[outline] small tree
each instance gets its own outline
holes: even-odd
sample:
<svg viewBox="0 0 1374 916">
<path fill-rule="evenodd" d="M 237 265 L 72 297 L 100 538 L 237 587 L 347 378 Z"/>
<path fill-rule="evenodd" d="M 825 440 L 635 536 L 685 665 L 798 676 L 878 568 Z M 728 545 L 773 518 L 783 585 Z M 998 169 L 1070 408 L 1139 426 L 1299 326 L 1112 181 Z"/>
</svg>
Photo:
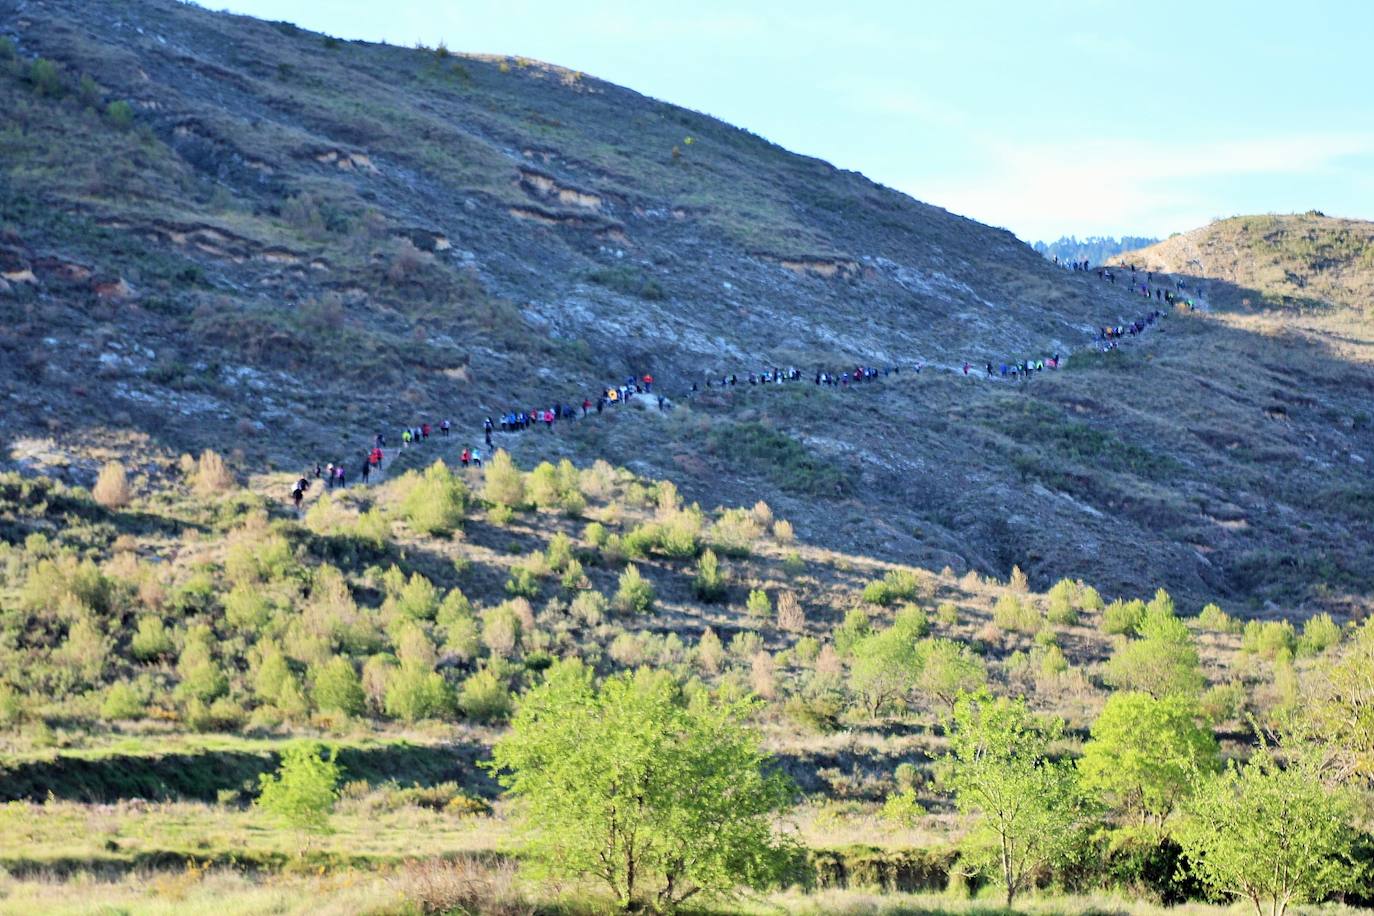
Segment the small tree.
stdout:
<svg viewBox="0 0 1374 916">
<path fill-rule="evenodd" d="M 725 573 L 721 569 L 715 552 L 709 548 L 702 553 L 698 561 L 697 573 L 694 579 L 694 589 L 697 596 L 700 600 L 711 602 L 720 600 L 726 592 L 726 580 Z"/>
<path fill-rule="evenodd" d="M 556 663 L 543 683 L 524 696 L 508 733 L 493 747 L 492 769 L 520 806 L 528 829 L 527 850 L 539 870 L 561 877 L 594 877 L 608 888 L 621 908 L 673 909 L 692 898 L 726 898 L 740 885 L 761 889 L 779 881 L 791 860 L 789 844 L 774 831 L 775 818 L 788 807 L 794 790 L 785 777 L 769 766 L 757 733 L 746 724 L 752 704 L 702 693 L 689 700 L 669 676 L 645 671 L 611 677 L 598 687 L 580 661 Z"/>
<path fill-rule="evenodd" d="M 1145 616 L 1140 625 L 1143 638 L 1130 640 L 1119 647 L 1107 664 L 1105 675 L 1107 682 L 1118 689 L 1143 692 L 1155 697 L 1181 695 L 1196 699 L 1200 694 L 1204 685 L 1198 653 L 1184 624 L 1172 615 Z"/>
<path fill-rule="evenodd" d="M 1057 720 L 1042 723 L 1030 712 L 1024 699 L 994 698 L 985 691 L 961 695 L 954 707 L 951 744 L 943 777 L 954 793 L 959 811 L 974 818 L 974 827 L 965 840 L 965 855 L 972 865 L 1001 878 L 1007 907 L 1013 904 L 1016 894 L 1027 888 L 1038 870 L 1065 858 L 1072 848 L 1084 813 L 1071 766 L 1049 758 L 1048 747 L 1063 727 Z"/>
<path fill-rule="evenodd" d="M 1086 743 L 1078 767 L 1085 790 L 1099 792 L 1107 803 L 1143 824 L 1150 820 L 1161 826 L 1188 791 L 1196 774 L 1215 772 L 1219 765 L 1218 745 L 1210 731 L 1199 724 L 1200 714 L 1194 701 L 1177 695 L 1159 699 L 1143 693 L 1118 693 L 1111 696 L 1091 729 L 1092 739 Z"/>
<path fill-rule="evenodd" d="M 312 743 L 292 745 L 284 750 L 281 764 L 276 774 L 260 774 L 260 792 L 256 805 L 304 834 L 328 832 L 330 815 L 337 800 L 341 769 L 336 762 L 337 749 L 332 749 L 327 757 L 323 756 L 320 747 Z"/>
<path fill-rule="evenodd" d="M 131 491 L 123 465 L 115 461 L 105 463 L 92 490 L 92 495 L 96 502 L 107 508 L 122 508 L 131 501 Z"/>
<path fill-rule="evenodd" d="M 502 722 L 509 718 L 513 707 L 513 703 L 510 691 L 506 684 L 489 669 L 483 669 L 464 680 L 460 687 L 458 698 L 459 709 L 469 718 L 481 722 Z"/>
<path fill-rule="evenodd" d="M 928 638 L 920 641 L 916 647 L 916 674 L 915 687 L 919 694 L 944 704 L 951 712 L 958 696 L 962 693 L 975 691 L 987 684 L 987 671 L 983 660 L 974 654 L 967 645 L 943 638 Z"/>
<path fill-rule="evenodd" d="M 1351 859 L 1350 801 L 1342 792 L 1326 788 L 1310 760 L 1300 758 L 1284 769 L 1266 747 L 1255 753 L 1243 767 L 1232 762 L 1225 772 L 1201 781 L 1188 805 L 1177 836 L 1198 877 L 1213 890 L 1251 901 L 1258 916 L 1263 916 L 1266 902 L 1271 916 L 1283 916 L 1290 902 L 1319 901 L 1331 893 L 1354 886 L 1361 871 Z"/>
<path fill-rule="evenodd" d="M 784 591 L 779 594 L 777 604 L 777 623 L 779 628 L 785 631 L 796 633 L 802 632 L 805 628 L 806 622 L 805 612 L 795 594 L 790 591 Z"/>
<path fill-rule="evenodd" d="M 749 592 L 746 604 L 746 612 L 753 621 L 765 621 L 772 616 L 773 610 L 772 603 L 764 589 L 754 589 Z"/>
<path fill-rule="evenodd" d="M 866 713 L 874 717 L 885 710 L 902 707 L 914 684 L 917 672 L 915 642 L 906 631 L 896 626 L 868 636 L 853 645 L 849 683 L 851 691 L 858 697 Z"/>
</svg>

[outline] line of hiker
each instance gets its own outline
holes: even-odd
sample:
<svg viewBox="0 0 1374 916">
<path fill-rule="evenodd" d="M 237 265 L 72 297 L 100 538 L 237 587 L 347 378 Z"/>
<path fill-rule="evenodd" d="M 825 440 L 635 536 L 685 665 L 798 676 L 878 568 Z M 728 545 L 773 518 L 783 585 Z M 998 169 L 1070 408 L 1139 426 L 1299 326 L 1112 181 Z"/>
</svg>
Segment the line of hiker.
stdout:
<svg viewBox="0 0 1374 916">
<path fill-rule="evenodd" d="M 546 408 L 508 410 L 495 419 L 489 415 L 482 422 L 483 441 L 488 450 L 493 450 L 495 433 L 511 434 L 541 427 L 551 432 L 558 423 L 588 417 L 593 410 L 599 415 L 609 408 L 617 408 L 644 396 L 656 396 L 658 409 L 665 412 L 670 404 L 662 394 L 655 394 L 652 374 L 627 377 L 623 382 L 599 388 L 594 397 L 585 395 L 579 405 L 560 401 Z M 879 368 L 862 364 L 838 370 L 818 369 L 809 375 L 794 366 L 785 368 L 774 366 L 740 376 L 736 373 L 708 376 L 704 383 L 706 389 L 772 385 L 808 381 L 817 386 L 845 388 L 901 374 L 898 366 Z M 1060 352 L 1049 357 L 984 363 L 985 376 L 1024 382 L 1046 369 L 1057 370 L 1063 364 Z M 1128 324 L 1101 327 L 1091 346 L 1102 352 L 1115 349 L 1122 338 L 1138 336 L 1165 316 L 1164 310 L 1157 309 Z M 404 428 L 399 437 L 400 448 L 407 449 L 425 444 L 437 430 L 438 438 L 449 439 L 454 423 L 444 418 L 436 426 L 426 422 Z M 365 484 L 382 469 L 387 446 L 386 435 L 379 432 L 358 463 L 360 481 Z M 349 476 L 344 464 L 314 465 L 313 480 L 322 482 L 326 489 L 345 488 Z M 298 512 L 313 481 L 309 470 L 295 482 L 290 496 Z M 478 447 L 465 445 L 458 456 L 462 467 L 482 467 L 482 452 Z M 1156 290 L 1160 302 L 1184 303 L 1170 291 Z M 968 377 L 973 371 L 973 364 L 965 360 L 961 372 Z M 694 380 L 688 396 L 694 396 L 701 390 Z M 1112 277 L 1109 270 L 1097 271 L 1104 281 Z M 918 362 L 912 367 L 918 376 L 925 364 Z M 1086 260 L 1072 270 L 1089 270 Z M 1154 275 L 1147 273 L 1146 296 Z"/>
</svg>

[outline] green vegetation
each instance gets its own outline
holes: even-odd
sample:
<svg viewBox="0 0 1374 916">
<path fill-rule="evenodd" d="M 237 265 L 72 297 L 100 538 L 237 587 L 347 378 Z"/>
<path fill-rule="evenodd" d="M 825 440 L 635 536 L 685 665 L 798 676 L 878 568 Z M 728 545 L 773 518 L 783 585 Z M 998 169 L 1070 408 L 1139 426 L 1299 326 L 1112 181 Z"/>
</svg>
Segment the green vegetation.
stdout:
<svg viewBox="0 0 1374 916">
<path fill-rule="evenodd" d="M 787 844 L 773 833 L 772 816 L 787 807 L 792 790 L 780 775 L 767 773 L 757 734 L 744 725 L 749 706 L 722 698 L 684 697 L 671 678 L 645 671 L 611 678 L 596 687 L 583 665 L 571 662 L 551 669 L 546 682 L 526 695 L 507 735 L 495 744 L 492 761 L 532 829 L 529 850 L 544 869 L 567 878 L 596 877 L 625 910 L 648 902 L 658 909 L 672 909 L 689 899 L 727 896 L 741 886 L 763 888 L 780 880 L 793 858 Z"/>
</svg>

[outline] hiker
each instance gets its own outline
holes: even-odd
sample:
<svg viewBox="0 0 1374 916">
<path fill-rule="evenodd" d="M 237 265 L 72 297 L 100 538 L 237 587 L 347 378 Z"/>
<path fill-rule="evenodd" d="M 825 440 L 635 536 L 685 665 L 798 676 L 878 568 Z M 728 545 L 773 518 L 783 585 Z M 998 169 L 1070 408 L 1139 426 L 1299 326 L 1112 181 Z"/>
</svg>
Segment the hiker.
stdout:
<svg viewBox="0 0 1374 916">
<path fill-rule="evenodd" d="M 492 431 L 490 427 L 485 430 L 485 442 L 488 448 L 492 448 Z"/>
<path fill-rule="evenodd" d="M 370 459 L 371 463 L 377 470 L 381 469 L 383 458 L 383 450 L 379 447 L 374 447 L 370 455 Z"/>
<path fill-rule="evenodd" d="M 326 484 L 327 488 L 331 489 L 334 487 L 335 473 L 333 462 L 332 462 L 327 465 L 326 472 Z"/>
<path fill-rule="evenodd" d="M 361 466 L 361 475 L 362 481 L 365 485 L 368 483 L 372 465 L 368 456 L 365 456 Z"/>
<path fill-rule="evenodd" d="M 408 447 L 411 441 L 411 433 L 408 428 L 402 431 L 402 442 L 403 448 Z"/>
<path fill-rule="evenodd" d="M 431 425 L 427 422 L 422 424 L 421 429 L 422 437 L 425 441 L 429 438 L 431 431 Z"/>
<path fill-rule="evenodd" d="M 449 419 L 445 419 L 441 422 L 440 427 L 441 435 L 445 437 L 449 435 L 451 425 Z"/>
<path fill-rule="evenodd" d="M 481 452 L 476 448 L 472 449 L 471 457 L 472 465 L 479 468 L 482 466 Z"/>
<path fill-rule="evenodd" d="M 346 487 L 346 478 L 344 466 L 341 464 L 336 467 L 335 471 L 337 482 L 337 486 L 342 489 Z"/>
<path fill-rule="evenodd" d="M 305 492 L 299 482 L 292 490 L 291 497 L 293 501 L 295 510 L 299 513 L 301 511 L 304 492 Z"/>
<path fill-rule="evenodd" d="M 652 392 L 652 388 L 654 380 L 652 374 L 645 374 L 642 379 L 645 392 Z"/>
<path fill-rule="evenodd" d="M 462 466 L 466 468 L 470 465 L 471 451 L 467 446 L 461 452 L 460 458 Z"/>
<path fill-rule="evenodd" d="M 317 480 L 321 478 L 322 470 L 321 465 L 316 461 L 314 472 L 314 476 Z"/>
</svg>

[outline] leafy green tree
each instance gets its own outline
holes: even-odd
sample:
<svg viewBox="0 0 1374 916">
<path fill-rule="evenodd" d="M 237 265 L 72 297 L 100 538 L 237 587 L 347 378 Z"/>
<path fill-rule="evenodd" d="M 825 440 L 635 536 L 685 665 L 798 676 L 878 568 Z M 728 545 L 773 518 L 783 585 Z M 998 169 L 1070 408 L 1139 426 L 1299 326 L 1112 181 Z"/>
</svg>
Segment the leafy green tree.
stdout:
<svg viewBox="0 0 1374 916">
<path fill-rule="evenodd" d="M 697 573 L 694 579 L 694 590 L 698 598 L 703 601 L 712 602 L 720 600 L 726 592 L 726 578 L 714 550 L 708 548 L 700 556 L 697 566 Z"/>
<path fill-rule="evenodd" d="M 1155 697 L 1181 695 L 1196 699 L 1201 693 L 1204 683 L 1198 653 L 1186 625 L 1174 615 L 1172 602 L 1161 590 L 1142 615 L 1136 628 L 1142 638 L 1130 640 L 1119 646 L 1107 665 L 1105 675 L 1109 684 L 1121 690 L 1145 692 Z"/>
<path fill-rule="evenodd" d="M 1030 712 L 1024 699 L 993 698 L 987 691 L 961 695 L 954 705 L 950 749 L 941 778 L 954 793 L 959 810 L 973 819 L 974 825 L 964 842 L 966 860 L 982 871 L 1000 878 L 1008 908 L 1013 904 L 1016 894 L 1028 887 L 1037 871 L 1070 857 L 1085 813 L 1072 766 L 1049 758 L 1048 745 L 1063 730 L 1060 721 L 1041 722 Z"/>
<path fill-rule="evenodd" d="M 1341 628 L 1327 612 L 1312 616 L 1304 623 L 1302 635 L 1298 642 L 1298 654 L 1306 656 L 1315 656 L 1320 655 L 1341 641 Z"/>
<path fill-rule="evenodd" d="M 641 670 L 609 678 L 598 687 L 579 661 L 556 663 L 543 683 L 523 697 L 508 733 L 494 746 L 492 764 L 501 782 L 519 802 L 528 828 L 528 853 L 545 872 L 572 878 L 591 876 L 605 885 L 623 910 L 649 905 L 664 911 L 689 900 L 727 897 L 739 886 L 762 888 L 778 882 L 792 859 L 789 844 L 774 831 L 775 817 L 789 806 L 794 788 L 769 764 L 756 731 L 745 724 L 752 708 L 748 702 L 700 691 L 688 699 L 668 675 Z"/>
<path fill-rule="evenodd" d="M 746 611 L 749 617 L 757 622 L 769 620 L 772 616 L 773 608 L 767 592 L 762 589 L 754 589 L 749 592 L 746 604 Z"/>
<path fill-rule="evenodd" d="M 895 626 L 862 638 L 852 646 L 848 686 L 869 716 L 875 716 L 886 710 L 902 709 L 914 686 L 917 674 L 917 657 L 915 641 L 904 628 Z"/>
<path fill-rule="evenodd" d="M 171 655 L 175 648 L 173 637 L 161 617 L 154 615 L 147 615 L 139 618 L 136 631 L 130 642 L 130 651 L 136 659 L 147 662 Z"/>
<path fill-rule="evenodd" d="M 1103 611 L 1102 628 L 1107 635 L 1134 635 L 1146 612 L 1146 604 L 1140 600 L 1125 601 L 1118 599 L 1105 607 Z"/>
<path fill-rule="evenodd" d="M 951 711 L 959 694 L 974 691 L 987 684 L 987 670 L 983 660 L 973 653 L 967 645 L 946 638 L 926 638 L 916 644 L 916 670 L 915 689 L 921 695 L 946 705 Z"/>
<path fill-rule="evenodd" d="M 312 697 L 319 710 L 341 713 L 349 716 L 360 715 L 365 710 L 365 697 L 360 679 L 351 660 L 343 656 L 334 656 L 314 673 L 312 679 Z"/>
<path fill-rule="evenodd" d="M 329 817 L 337 800 L 341 769 L 336 761 L 337 749 L 332 749 L 327 757 L 323 756 L 320 747 L 311 742 L 289 746 L 283 752 L 281 764 L 276 774 L 260 774 L 260 793 L 255 804 L 292 827 L 305 832 L 323 833 L 329 830 Z"/>
<path fill-rule="evenodd" d="M 1213 734 L 1199 724 L 1200 714 L 1194 701 L 1177 695 L 1158 699 L 1142 692 L 1113 693 L 1095 722 L 1078 764 L 1083 789 L 1099 793 L 1107 803 L 1143 824 L 1151 821 L 1161 826 L 1187 794 L 1197 773 L 1215 772 L 1219 767 L 1219 750 Z"/>
<path fill-rule="evenodd" d="M 1304 677 L 1302 715 L 1296 724 L 1313 742 L 1325 746 L 1341 777 L 1374 781 L 1374 678 L 1369 673 L 1374 670 L 1374 617 L 1370 617 L 1340 650 L 1323 656 Z"/>
<path fill-rule="evenodd" d="M 833 631 L 833 642 L 836 652 L 842 656 L 848 655 L 854 645 L 860 640 L 868 636 L 872 631 L 869 615 L 863 608 L 854 608 L 847 612 L 842 624 Z"/>
<path fill-rule="evenodd" d="M 1266 903 L 1270 916 L 1283 916 L 1289 904 L 1321 900 L 1331 893 L 1354 887 L 1361 871 L 1352 859 L 1351 804 L 1344 792 L 1328 788 L 1319 777 L 1315 763 L 1303 756 L 1282 767 L 1267 748 L 1262 748 L 1243 767 L 1233 763 L 1222 773 L 1202 780 L 1184 809 L 1184 817 L 1176 834 L 1198 877 L 1214 891 L 1251 901 L 1257 916 L 1264 916 Z"/>
</svg>

